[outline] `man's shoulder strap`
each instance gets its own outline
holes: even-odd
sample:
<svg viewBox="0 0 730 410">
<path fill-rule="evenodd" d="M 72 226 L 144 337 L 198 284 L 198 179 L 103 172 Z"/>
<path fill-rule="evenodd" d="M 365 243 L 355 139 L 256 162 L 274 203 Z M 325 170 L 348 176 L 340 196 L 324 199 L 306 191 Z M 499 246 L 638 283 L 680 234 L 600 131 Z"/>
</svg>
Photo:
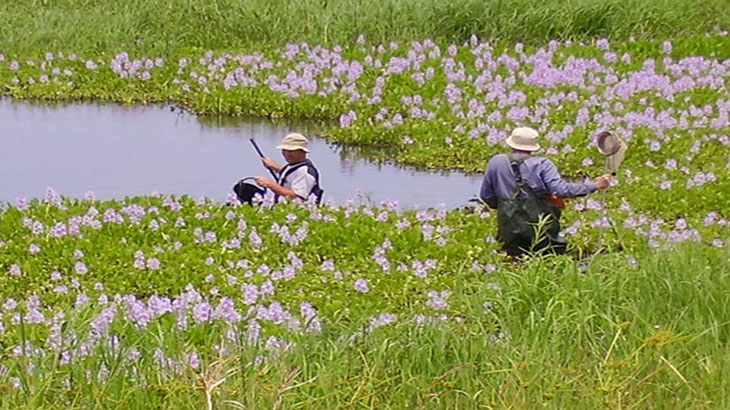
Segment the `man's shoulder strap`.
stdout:
<svg viewBox="0 0 730 410">
<path fill-rule="evenodd" d="M 513 175 L 515 180 L 516 185 L 513 194 L 514 197 L 518 196 L 520 191 L 523 191 L 532 196 L 536 196 L 535 195 L 532 189 L 523 178 L 521 173 L 520 166 L 525 160 L 528 157 L 515 158 L 510 152 L 507 156 L 510 166 Z"/>
<path fill-rule="evenodd" d="M 511 163 L 516 162 L 522 164 L 526 159 L 528 157 L 524 156 L 516 159 L 512 153 L 508 153 L 510 154 L 507 154 L 508 161 Z"/>
<path fill-rule="evenodd" d="M 524 162 L 524 158 L 516 158 L 511 154 L 507 154 L 507 158 L 514 177 L 516 182 L 518 186 L 523 184 L 523 179 L 521 174 L 520 165 Z"/>
<path fill-rule="evenodd" d="M 280 182 L 278 183 L 283 183 L 286 178 L 298 169 L 306 165 L 310 165 L 310 161 L 308 160 L 301 161 L 297 163 L 292 164 L 288 164 L 284 166 L 280 174 Z"/>
</svg>

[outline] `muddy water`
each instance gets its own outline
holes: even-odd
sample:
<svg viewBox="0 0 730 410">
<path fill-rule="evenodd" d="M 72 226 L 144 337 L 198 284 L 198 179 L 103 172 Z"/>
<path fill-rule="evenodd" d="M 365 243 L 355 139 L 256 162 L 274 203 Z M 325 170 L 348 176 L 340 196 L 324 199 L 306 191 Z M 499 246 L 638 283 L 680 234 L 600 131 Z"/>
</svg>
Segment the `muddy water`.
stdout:
<svg viewBox="0 0 730 410">
<path fill-rule="evenodd" d="M 481 177 L 452 172 L 427 172 L 375 161 L 373 153 L 349 147 L 341 147 L 316 137 L 319 127 L 314 123 L 274 122 L 256 119 L 197 117 L 166 106 L 125 106 L 81 103 L 54 105 L 20 102 L 2 99 L 0 105 L 0 202 L 12 201 L 19 197 L 43 197 L 48 186 L 65 196 L 81 197 L 91 190 L 100 199 L 150 194 L 154 192 L 206 196 L 219 201 L 225 200 L 233 183 L 244 176 L 267 175 L 249 141 L 253 137 L 264 152 L 279 162 L 284 162 L 275 147 L 283 135 L 291 131 L 303 132 L 310 137 L 310 157 L 320 170 L 322 186 L 325 190 L 325 200 L 330 198 L 340 205 L 349 199 L 364 198 L 376 204 L 386 200 L 396 200 L 403 207 L 423 208 L 444 205 L 449 208 L 461 206 L 478 193 Z"/>
</svg>

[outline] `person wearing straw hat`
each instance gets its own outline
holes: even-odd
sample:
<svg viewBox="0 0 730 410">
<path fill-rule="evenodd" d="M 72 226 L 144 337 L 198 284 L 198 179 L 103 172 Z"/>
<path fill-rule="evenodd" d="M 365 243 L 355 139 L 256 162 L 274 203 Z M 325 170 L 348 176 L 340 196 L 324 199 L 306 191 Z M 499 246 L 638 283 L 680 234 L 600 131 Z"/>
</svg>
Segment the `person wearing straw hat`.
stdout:
<svg viewBox="0 0 730 410">
<path fill-rule="evenodd" d="M 491 158 L 487 165 L 479 196 L 490 208 L 497 209 L 499 228 L 498 237 L 508 254 L 515 255 L 546 249 L 559 253 L 564 252 L 567 242 L 560 234 L 559 219 L 563 203 L 561 198 L 573 198 L 587 195 L 595 191 L 608 187 L 611 176 L 607 174 L 582 183 L 571 183 L 564 180 L 553 162 L 547 158 L 533 154 L 540 150 L 537 131 L 527 127 L 520 127 L 513 130 L 505 142 L 512 150 L 511 154 L 498 154 Z"/>
<path fill-rule="evenodd" d="M 286 165 L 280 165 L 270 158 L 266 157 L 262 158 L 262 162 L 265 167 L 271 169 L 278 177 L 275 181 L 262 176 L 255 177 L 256 183 L 262 187 L 270 189 L 277 197 L 282 196 L 292 199 L 296 198 L 306 200 L 313 194 L 318 204 L 321 200 L 323 192 L 319 184 L 319 172 L 312 162 L 307 157 L 309 152 L 307 139 L 304 135 L 297 133 L 290 133 L 285 136 L 276 148 L 281 150 L 282 155 L 286 161 Z"/>
</svg>

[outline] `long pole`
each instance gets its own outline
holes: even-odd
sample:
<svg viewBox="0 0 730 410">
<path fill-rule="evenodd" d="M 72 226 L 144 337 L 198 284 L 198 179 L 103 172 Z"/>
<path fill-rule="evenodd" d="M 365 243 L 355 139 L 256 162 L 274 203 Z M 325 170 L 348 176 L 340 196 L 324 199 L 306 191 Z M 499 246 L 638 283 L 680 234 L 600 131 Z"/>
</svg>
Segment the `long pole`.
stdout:
<svg viewBox="0 0 730 410">
<path fill-rule="evenodd" d="M 604 225 L 607 221 L 606 194 L 607 189 L 603 189 L 601 195 L 602 219 L 600 226 L 599 235 L 599 247 L 598 251 L 601 252 L 603 248 L 603 238 L 605 229 Z M 604 166 L 604 170 L 605 170 L 604 174 L 606 174 L 610 171 L 609 156 L 605 156 Z"/>
<path fill-rule="evenodd" d="M 250 138 L 250 141 L 258 154 L 260 158 L 265 158 L 265 156 L 253 138 Z M 276 182 L 277 179 L 278 181 L 278 175 L 271 169 L 267 167 L 266 168 L 272 176 Z"/>
</svg>

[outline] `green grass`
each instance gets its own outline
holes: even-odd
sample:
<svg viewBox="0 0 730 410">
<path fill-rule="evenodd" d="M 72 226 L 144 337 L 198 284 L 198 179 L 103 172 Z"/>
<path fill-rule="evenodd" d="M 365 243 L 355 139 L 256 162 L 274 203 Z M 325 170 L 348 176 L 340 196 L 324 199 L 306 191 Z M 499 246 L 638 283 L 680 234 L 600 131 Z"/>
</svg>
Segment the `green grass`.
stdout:
<svg viewBox="0 0 730 410">
<path fill-rule="evenodd" d="M 712 31 L 715 27 L 730 28 L 730 10 L 724 0 L 709 0 L 698 3 L 690 0 L 609 0 L 601 2 L 586 0 L 554 0 L 546 2 L 523 0 L 456 0 L 447 2 L 439 0 L 303 0 L 294 2 L 282 0 L 110 0 L 102 1 L 80 0 L 35 0 L 22 2 L 5 0 L 0 5 L 0 14 L 4 23 L 0 29 L 0 50 L 83 51 L 106 51 L 120 48 L 150 50 L 160 52 L 176 50 L 182 47 L 225 48 L 240 48 L 253 45 L 281 45 L 288 42 L 306 41 L 319 44 L 352 44 L 361 33 L 371 42 L 408 41 L 432 38 L 456 42 L 466 41 L 473 34 L 481 38 L 541 44 L 553 39 L 587 39 L 601 37 L 625 40 L 632 36 L 638 39 L 665 38 Z"/>
<path fill-rule="evenodd" d="M 133 342 L 143 353 L 136 364 L 123 360 L 128 350 L 118 352 L 102 346 L 72 365 L 59 365 L 54 355 L 36 360 L 36 375 L 26 378 L 26 391 L 15 390 L 0 382 L 2 408 L 49 407 L 205 408 L 205 383 L 225 380 L 211 390 L 211 401 L 222 408 L 234 408 L 233 401 L 249 408 L 540 408 L 647 408 L 720 409 L 728 406 L 728 385 L 724 376 L 730 368 L 727 356 L 730 312 L 730 275 L 723 265 L 729 255 L 727 249 L 715 250 L 691 244 L 666 252 L 647 252 L 637 255 L 639 263 L 632 267 L 621 254 L 595 257 L 586 268 L 567 258 L 537 258 L 520 265 L 504 265 L 490 277 L 503 287 L 496 293 L 476 279 L 456 282 L 453 296 L 465 307 L 460 313 L 462 324 L 452 320 L 436 325 L 418 326 L 403 322 L 383 327 L 364 335 L 330 317 L 322 334 L 293 336 L 294 346 L 277 354 L 228 342 L 229 353 L 221 358 L 211 346 L 225 341 L 225 326 L 217 325 L 198 326 L 197 330 L 180 333 L 169 330 L 170 318 L 157 319 L 146 332 L 120 323 L 113 331 L 126 343 Z M 157 365 L 151 357 L 155 348 L 162 347 L 168 356 L 181 362 L 189 349 L 199 349 L 202 365 L 197 371 L 184 365 L 179 375 Z M 69 314 L 67 329 L 82 328 L 90 315 L 83 311 Z M 24 369 L 28 359 L 7 357 L 4 362 L 17 364 L 10 371 Z M 112 370 L 103 383 L 94 379 L 102 366 Z M 484 315 L 481 302 L 492 299 L 494 311 Z M 258 354 L 266 355 L 265 363 L 252 364 Z M 62 387 L 69 378 L 74 381 L 71 388 Z"/>
</svg>

